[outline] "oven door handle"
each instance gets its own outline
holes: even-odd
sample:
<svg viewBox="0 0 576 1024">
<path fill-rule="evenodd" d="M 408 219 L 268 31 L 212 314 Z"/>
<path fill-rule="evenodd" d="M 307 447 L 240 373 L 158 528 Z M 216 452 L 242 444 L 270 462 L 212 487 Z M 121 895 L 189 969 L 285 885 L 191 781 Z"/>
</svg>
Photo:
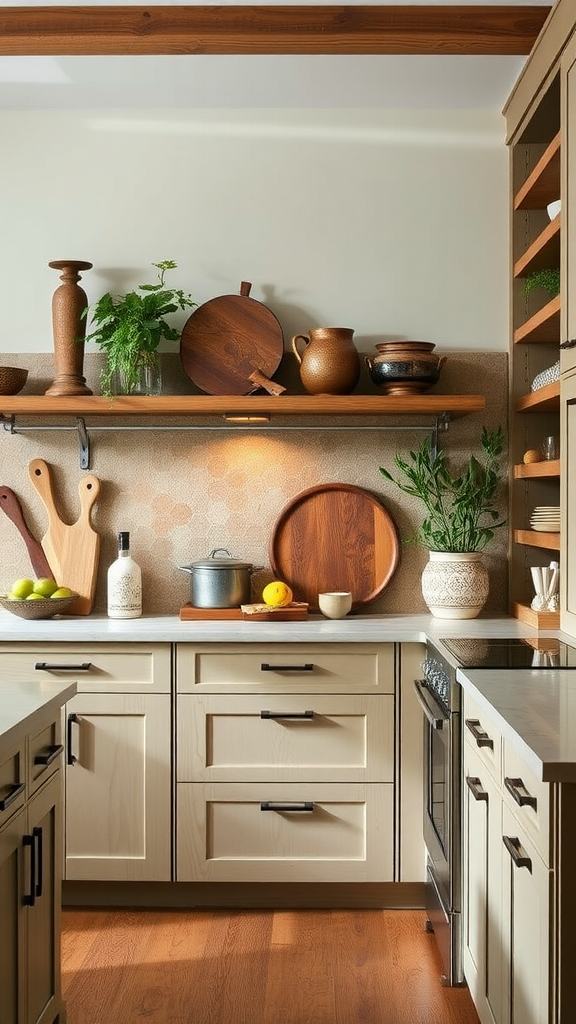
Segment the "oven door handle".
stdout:
<svg viewBox="0 0 576 1024">
<path fill-rule="evenodd" d="M 414 680 L 414 686 L 417 698 L 426 717 L 429 722 L 435 730 L 442 730 L 449 719 L 449 714 L 436 700 L 428 688 L 425 680 Z"/>
</svg>

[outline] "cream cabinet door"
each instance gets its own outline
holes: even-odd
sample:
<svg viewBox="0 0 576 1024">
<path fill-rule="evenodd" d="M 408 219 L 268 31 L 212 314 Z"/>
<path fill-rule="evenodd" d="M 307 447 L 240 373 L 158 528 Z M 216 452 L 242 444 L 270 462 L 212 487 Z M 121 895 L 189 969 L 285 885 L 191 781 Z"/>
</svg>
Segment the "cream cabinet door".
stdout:
<svg viewBox="0 0 576 1024">
<path fill-rule="evenodd" d="M 0 830 L 0 994 L 1 1001 L 0 1018 L 4 1024 L 19 1024 L 25 1020 L 27 976 L 26 937 L 26 909 L 22 900 L 24 889 L 23 837 L 26 831 L 26 809 L 20 809 Z"/>
<path fill-rule="evenodd" d="M 67 730 L 65 876 L 67 880 L 169 880 L 171 876 L 170 857 L 171 813 L 170 754 L 171 747 L 170 696 L 158 694 L 122 694 L 82 693 L 66 704 Z"/>
<path fill-rule="evenodd" d="M 561 515 L 561 561 L 560 584 L 560 622 L 562 630 L 576 638 L 576 373 L 561 379 L 561 420 L 560 429 L 561 461 L 561 484 L 560 493 Z"/>
<path fill-rule="evenodd" d="M 566 46 L 562 59 L 561 78 L 563 95 L 562 112 L 562 151 L 563 157 L 561 227 L 562 250 L 561 254 L 562 270 L 561 290 L 562 296 L 562 334 L 561 343 L 568 345 L 560 350 L 561 373 L 573 372 L 576 368 L 576 278 L 573 267 L 574 255 L 576 251 L 576 53 L 576 36 Z"/>
</svg>

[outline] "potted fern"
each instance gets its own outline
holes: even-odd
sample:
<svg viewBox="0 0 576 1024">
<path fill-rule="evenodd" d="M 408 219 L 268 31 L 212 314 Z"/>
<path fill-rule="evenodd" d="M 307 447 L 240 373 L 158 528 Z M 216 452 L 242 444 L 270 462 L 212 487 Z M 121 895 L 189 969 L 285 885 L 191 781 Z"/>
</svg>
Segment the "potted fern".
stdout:
<svg viewBox="0 0 576 1024">
<path fill-rule="evenodd" d="M 158 348 L 161 340 L 179 341 L 181 332 L 164 319 L 170 314 L 196 305 L 189 294 L 180 289 L 168 288 L 165 283 L 165 274 L 178 266 L 172 259 L 152 264 L 157 270 L 158 283 L 137 285 L 137 289 L 116 297 L 107 292 L 94 304 L 83 311 L 84 318 L 90 316 L 92 329 L 85 339 L 86 343 L 93 340 L 105 352 L 106 360 L 100 378 L 102 394 L 108 396 L 115 394 L 159 394 L 161 390 L 161 372 Z"/>
<path fill-rule="evenodd" d="M 450 470 L 445 451 L 433 449 L 430 436 L 426 437 L 420 449 L 409 453 L 408 461 L 397 454 L 393 461 L 402 476 L 394 477 L 385 467 L 380 467 L 380 473 L 404 492 L 419 499 L 425 508 L 425 517 L 415 536 L 409 539 L 428 547 L 430 559 L 422 575 L 423 596 L 433 615 L 445 618 L 473 618 L 479 614 L 488 596 L 488 573 L 482 561 L 482 552 L 492 539 L 495 530 L 507 523 L 496 507 L 501 478 L 501 460 L 505 439 L 500 427 L 491 433 L 483 427 L 480 444 L 482 451 L 481 459 L 471 454 L 465 466 L 455 473 Z"/>
</svg>

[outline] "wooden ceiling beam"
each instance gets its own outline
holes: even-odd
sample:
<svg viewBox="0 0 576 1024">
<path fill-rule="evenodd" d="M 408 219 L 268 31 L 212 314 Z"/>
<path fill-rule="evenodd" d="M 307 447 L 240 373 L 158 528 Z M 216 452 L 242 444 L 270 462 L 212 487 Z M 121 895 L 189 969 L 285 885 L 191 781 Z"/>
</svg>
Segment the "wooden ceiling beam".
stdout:
<svg viewBox="0 0 576 1024">
<path fill-rule="evenodd" d="M 10 55 L 225 54 L 389 54 L 528 55 L 551 8 L 536 6 L 227 6 L 186 7 L 0 7 L 0 55 Z"/>
</svg>

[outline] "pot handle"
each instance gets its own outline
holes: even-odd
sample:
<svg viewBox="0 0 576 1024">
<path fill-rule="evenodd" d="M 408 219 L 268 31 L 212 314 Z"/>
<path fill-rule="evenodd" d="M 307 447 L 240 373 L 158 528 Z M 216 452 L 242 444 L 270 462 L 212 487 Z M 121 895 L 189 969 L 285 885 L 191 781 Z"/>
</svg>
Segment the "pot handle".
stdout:
<svg viewBox="0 0 576 1024">
<path fill-rule="evenodd" d="M 298 349 L 297 342 L 300 340 L 304 340 L 306 347 L 310 342 L 310 338 L 304 335 L 300 334 L 293 337 L 291 342 L 294 353 L 299 364 L 303 363 L 302 362 L 302 356 Z"/>
<path fill-rule="evenodd" d="M 367 355 L 364 356 L 365 363 L 369 371 L 372 371 L 373 363 L 372 359 Z"/>
<path fill-rule="evenodd" d="M 178 569 L 187 572 L 191 574 L 193 573 L 193 570 L 191 566 L 177 566 Z"/>
<path fill-rule="evenodd" d="M 208 558 L 214 558 L 219 552 L 223 552 L 230 558 L 232 558 L 231 552 L 227 549 L 221 547 L 212 550 L 209 554 Z"/>
</svg>

